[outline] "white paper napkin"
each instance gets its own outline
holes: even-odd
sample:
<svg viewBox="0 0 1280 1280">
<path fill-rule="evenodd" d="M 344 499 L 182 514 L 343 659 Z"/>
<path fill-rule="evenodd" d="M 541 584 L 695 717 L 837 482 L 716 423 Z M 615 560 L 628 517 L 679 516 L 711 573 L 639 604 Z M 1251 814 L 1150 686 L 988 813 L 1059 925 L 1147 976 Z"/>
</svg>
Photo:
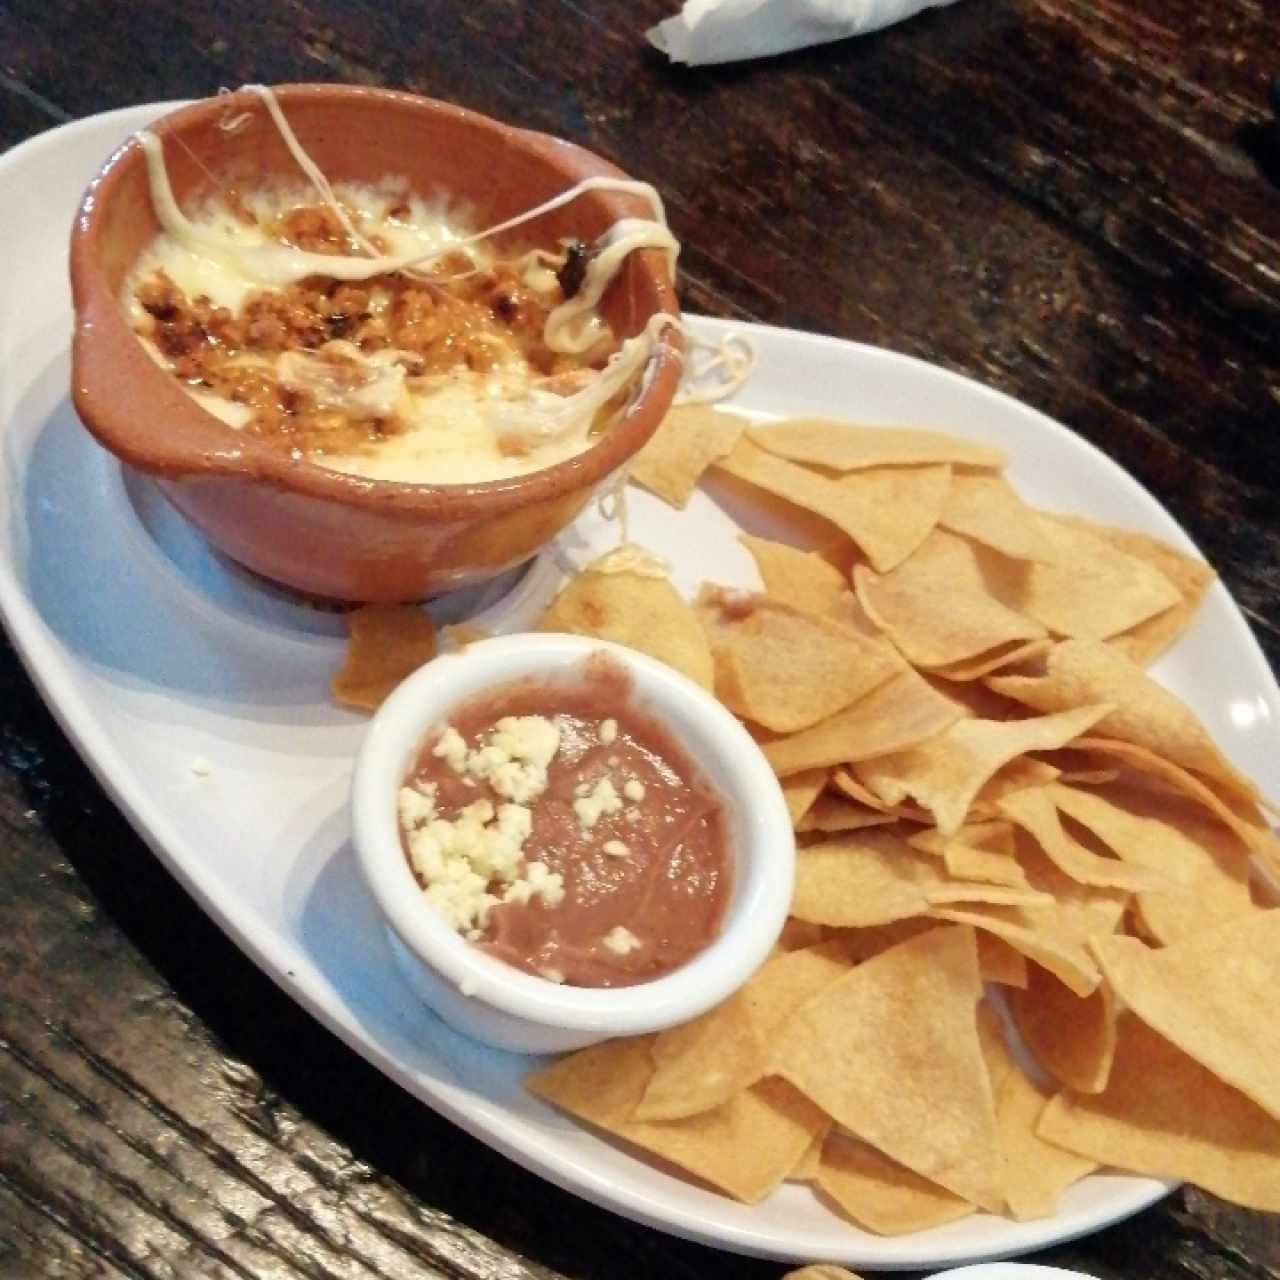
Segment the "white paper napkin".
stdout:
<svg viewBox="0 0 1280 1280">
<path fill-rule="evenodd" d="M 909 17 L 924 9 L 949 4 L 955 0 L 687 0 L 681 13 L 658 24 L 646 33 L 650 42 L 676 62 L 692 65 L 712 64 L 772 55 L 879 29 Z"/>
</svg>

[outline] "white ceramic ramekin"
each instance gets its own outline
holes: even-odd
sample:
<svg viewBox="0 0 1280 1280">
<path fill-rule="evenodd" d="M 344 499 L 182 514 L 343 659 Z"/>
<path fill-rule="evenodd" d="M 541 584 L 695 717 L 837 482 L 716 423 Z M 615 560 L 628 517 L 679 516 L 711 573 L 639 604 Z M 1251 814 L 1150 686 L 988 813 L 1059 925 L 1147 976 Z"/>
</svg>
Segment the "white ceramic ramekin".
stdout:
<svg viewBox="0 0 1280 1280">
<path fill-rule="evenodd" d="M 649 1032 L 686 1022 L 727 998 L 759 968 L 777 939 L 789 909 L 794 872 L 794 839 L 785 803 L 773 773 L 749 734 L 711 695 L 675 671 L 629 648 L 576 636 L 552 634 L 523 634 L 484 641 L 433 660 L 401 684 L 374 715 L 356 763 L 352 799 L 355 848 L 362 873 L 385 919 L 396 962 L 419 996 L 453 1028 L 494 1047 L 526 1053 L 561 1052 L 613 1037 Z M 634 705 L 668 727 L 725 805 L 734 880 L 721 932 L 705 950 L 679 969 L 654 981 L 618 989 L 588 989 L 561 985 L 521 972 L 480 950 L 449 927 L 424 898 L 402 849 L 395 798 L 425 739 L 464 699 L 529 676 L 568 674 L 597 651 L 605 651 L 631 674 Z"/>
</svg>

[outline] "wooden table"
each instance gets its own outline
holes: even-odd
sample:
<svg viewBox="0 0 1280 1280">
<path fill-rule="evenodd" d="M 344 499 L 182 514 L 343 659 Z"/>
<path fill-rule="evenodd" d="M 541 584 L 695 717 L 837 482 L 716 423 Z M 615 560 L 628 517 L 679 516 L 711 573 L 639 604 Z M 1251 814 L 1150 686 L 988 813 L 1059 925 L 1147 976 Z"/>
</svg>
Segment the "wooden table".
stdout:
<svg viewBox="0 0 1280 1280">
<path fill-rule="evenodd" d="M 838 334 L 920 355 L 1003 389 L 1075 427 L 1157 492 L 1217 566 L 1274 662 L 1280 657 L 1280 132 L 1269 123 L 1268 82 L 1280 68 L 1280 16 L 1271 0 L 968 0 L 885 33 L 765 62 L 694 71 L 670 68 L 641 39 L 666 3 L 476 0 L 450 5 L 327 0 L 199 5 L 13 0 L 0 8 L 0 147 L 76 117 L 131 103 L 198 95 L 247 81 L 339 80 L 410 88 L 580 141 L 662 188 L 680 240 L 686 307 Z M 783 1269 L 681 1243 L 588 1206 L 521 1171 L 400 1093 L 294 1006 L 223 938 L 146 851 L 85 771 L 5 645 L 0 657 L 0 1269 L 3 1277 L 506 1277 L 771 1277 Z M 1188 1190 L 1121 1226 L 1048 1255 L 1103 1277 L 1280 1277 L 1280 1222 Z"/>
</svg>

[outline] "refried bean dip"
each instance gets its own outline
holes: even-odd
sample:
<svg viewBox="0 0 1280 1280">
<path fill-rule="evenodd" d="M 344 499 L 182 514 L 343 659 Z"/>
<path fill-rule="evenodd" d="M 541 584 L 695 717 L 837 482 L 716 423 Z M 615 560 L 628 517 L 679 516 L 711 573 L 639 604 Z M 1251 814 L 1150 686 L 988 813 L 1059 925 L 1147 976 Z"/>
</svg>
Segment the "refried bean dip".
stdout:
<svg viewBox="0 0 1280 1280">
<path fill-rule="evenodd" d="M 430 903 L 468 939 L 517 968 L 577 987 L 629 986 L 670 973 L 710 944 L 719 929 L 730 887 L 728 839 L 721 803 L 667 729 L 633 703 L 627 673 L 604 655 L 595 655 L 570 678 L 522 680 L 467 700 L 430 733 L 399 798 L 400 825 L 408 860 Z"/>
</svg>

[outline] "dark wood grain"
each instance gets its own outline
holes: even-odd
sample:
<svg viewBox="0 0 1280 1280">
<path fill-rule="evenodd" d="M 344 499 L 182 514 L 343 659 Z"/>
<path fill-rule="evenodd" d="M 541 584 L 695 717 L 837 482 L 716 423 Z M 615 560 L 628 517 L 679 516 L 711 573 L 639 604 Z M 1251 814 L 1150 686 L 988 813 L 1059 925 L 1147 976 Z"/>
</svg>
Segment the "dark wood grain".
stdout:
<svg viewBox="0 0 1280 1280">
<path fill-rule="evenodd" d="M 420 4 L 301 0 L 192 6 L 11 0 L 0 8 L 0 147 L 91 112 L 253 81 L 340 80 L 407 87 L 574 139 L 661 186 L 683 247 L 683 296 L 689 309 L 809 328 L 893 347 L 968 373 L 1065 421 L 1133 472 L 1165 502 L 1219 568 L 1274 664 L 1280 657 L 1280 133 L 1272 128 L 1266 92 L 1280 65 L 1280 13 L 1266 0 L 966 0 L 879 35 L 754 64 L 691 71 L 668 66 L 640 38 L 668 5 L 499 0 Z M 782 1269 L 681 1243 L 592 1208 L 522 1172 L 402 1094 L 320 1028 L 239 955 L 142 847 L 71 750 L 6 646 L 0 672 L 0 1277 L 325 1277 L 768 1277 Z M 1280 1224 L 1190 1190 L 1122 1225 L 1047 1256 L 1105 1278 L 1280 1278 Z"/>
</svg>

